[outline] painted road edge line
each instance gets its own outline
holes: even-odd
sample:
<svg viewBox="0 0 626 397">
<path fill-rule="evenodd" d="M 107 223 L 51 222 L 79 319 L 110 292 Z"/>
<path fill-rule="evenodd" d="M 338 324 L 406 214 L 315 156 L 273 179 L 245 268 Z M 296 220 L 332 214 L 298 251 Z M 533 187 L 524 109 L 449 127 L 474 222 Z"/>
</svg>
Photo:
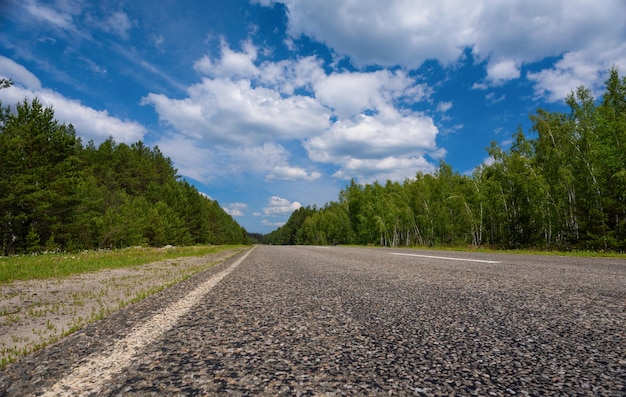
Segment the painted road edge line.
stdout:
<svg viewBox="0 0 626 397">
<path fill-rule="evenodd" d="M 417 254 L 399 253 L 389 253 L 392 255 L 405 256 L 418 257 L 434 259 L 450 260 L 455 261 L 476 262 L 480 263 L 495 264 L 499 264 L 501 261 L 481 260 L 477 259 L 459 258 L 448 257 L 434 256 Z"/>
<path fill-rule="evenodd" d="M 47 397 L 56 396 L 68 396 L 96 394 L 117 374 L 122 372 L 130 363 L 140 350 L 168 331 L 175 326 L 179 319 L 190 311 L 192 307 L 199 303 L 203 297 L 225 277 L 229 274 L 241 263 L 245 260 L 255 247 L 253 247 L 231 265 L 204 282 L 184 297 L 169 306 L 132 330 L 126 337 L 116 342 L 112 349 L 102 352 L 98 352 L 89 356 L 83 361 L 76 364 L 72 372 L 61 379 L 42 395 Z"/>
</svg>

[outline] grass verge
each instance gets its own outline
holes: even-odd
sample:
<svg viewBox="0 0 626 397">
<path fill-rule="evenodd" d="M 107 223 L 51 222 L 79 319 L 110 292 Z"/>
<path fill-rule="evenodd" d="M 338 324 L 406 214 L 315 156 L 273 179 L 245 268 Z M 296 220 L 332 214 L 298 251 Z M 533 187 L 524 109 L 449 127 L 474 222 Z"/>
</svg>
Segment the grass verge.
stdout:
<svg viewBox="0 0 626 397">
<path fill-rule="evenodd" d="M 138 247 L 115 250 L 86 251 L 78 253 L 50 253 L 35 255 L 25 255 L 5 257 L 0 257 L 0 285 L 11 283 L 12 281 L 57 278 L 106 269 L 122 268 L 145 264 L 156 261 L 175 258 L 194 256 L 200 256 L 234 248 L 241 247 L 240 245 L 197 245 L 197 246 L 162 248 L 154 248 Z"/>
<path fill-rule="evenodd" d="M 468 246 L 399 246 L 395 248 L 406 248 L 418 250 L 458 251 L 459 252 L 474 252 L 512 254 L 531 255 L 554 256 L 579 257 L 605 257 L 626 259 L 626 253 L 611 252 L 609 251 L 605 252 L 578 250 L 564 251 L 534 249 L 530 248 L 526 249 L 507 249 L 491 248 L 482 246 L 478 247 Z"/>
</svg>

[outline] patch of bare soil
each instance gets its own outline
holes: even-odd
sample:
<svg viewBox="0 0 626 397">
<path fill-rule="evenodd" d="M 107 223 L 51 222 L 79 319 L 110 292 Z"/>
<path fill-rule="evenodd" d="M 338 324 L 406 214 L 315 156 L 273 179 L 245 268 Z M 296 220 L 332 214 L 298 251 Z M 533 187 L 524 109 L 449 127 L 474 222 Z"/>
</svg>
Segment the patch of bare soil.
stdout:
<svg viewBox="0 0 626 397">
<path fill-rule="evenodd" d="M 59 279 L 34 280 L 14 282 L 9 285 L 0 286 L 0 368 L 19 357 L 59 339 L 66 335 L 102 318 L 133 302 L 140 300 L 227 259 L 242 250 L 237 249 L 224 251 L 199 257 L 188 257 L 161 261 L 144 265 L 120 269 L 106 270 Z"/>
</svg>

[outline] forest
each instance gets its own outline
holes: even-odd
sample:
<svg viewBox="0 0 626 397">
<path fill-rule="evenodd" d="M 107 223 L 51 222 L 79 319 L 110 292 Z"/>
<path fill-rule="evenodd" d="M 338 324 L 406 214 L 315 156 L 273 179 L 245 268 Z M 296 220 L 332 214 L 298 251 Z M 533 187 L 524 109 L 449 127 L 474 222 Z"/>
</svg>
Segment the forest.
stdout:
<svg viewBox="0 0 626 397">
<path fill-rule="evenodd" d="M 91 141 L 84 145 L 71 124 L 61 124 L 55 120 L 53 108 L 44 108 L 38 99 L 17 104 L 13 108 L 0 105 L 0 256 L 62 250 L 69 251 L 137 246 L 243 243 L 248 243 L 247 232 L 213 200 L 203 195 L 193 186 L 178 176 L 170 159 L 163 156 L 158 147 L 149 148 L 140 141 L 130 145 L 115 142 L 111 137 L 97 146 Z M 2 80 L 0 88 L 10 86 L 10 81 Z"/>
<path fill-rule="evenodd" d="M 392 246 L 486 246 L 496 248 L 531 248 L 565 250 L 626 251 L 626 77 L 620 77 L 617 68 L 611 68 L 601 100 L 595 100 L 588 88 L 580 87 L 566 98 L 569 113 L 551 112 L 539 109 L 530 118 L 532 128 L 526 136 L 520 127 L 514 135 L 510 148 L 506 150 L 494 142 L 487 150 L 491 161 L 475 169 L 472 175 L 460 175 L 442 160 L 435 174 L 420 173 L 402 183 L 387 181 L 384 185 L 377 182 L 364 185 L 351 181 L 339 194 L 337 201 L 328 203 L 321 208 L 303 207 L 293 213 L 286 224 L 263 238 L 267 244 L 350 244 Z"/>
</svg>

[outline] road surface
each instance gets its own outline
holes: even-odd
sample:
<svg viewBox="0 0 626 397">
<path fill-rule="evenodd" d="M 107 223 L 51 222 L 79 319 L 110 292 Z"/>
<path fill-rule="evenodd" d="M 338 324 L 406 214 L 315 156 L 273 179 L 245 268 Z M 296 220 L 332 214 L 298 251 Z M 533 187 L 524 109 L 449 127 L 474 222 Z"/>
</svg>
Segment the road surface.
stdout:
<svg viewBox="0 0 626 397">
<path fill-rule="evenodd" d="M 626 260 L 362 248 L 259 246 L 193 279 L 128 308 L 0 371 L 0 395 L 332 395 L 477 395 L 560 395 L 625 396 L 626 392 Z"/>
</svg>

